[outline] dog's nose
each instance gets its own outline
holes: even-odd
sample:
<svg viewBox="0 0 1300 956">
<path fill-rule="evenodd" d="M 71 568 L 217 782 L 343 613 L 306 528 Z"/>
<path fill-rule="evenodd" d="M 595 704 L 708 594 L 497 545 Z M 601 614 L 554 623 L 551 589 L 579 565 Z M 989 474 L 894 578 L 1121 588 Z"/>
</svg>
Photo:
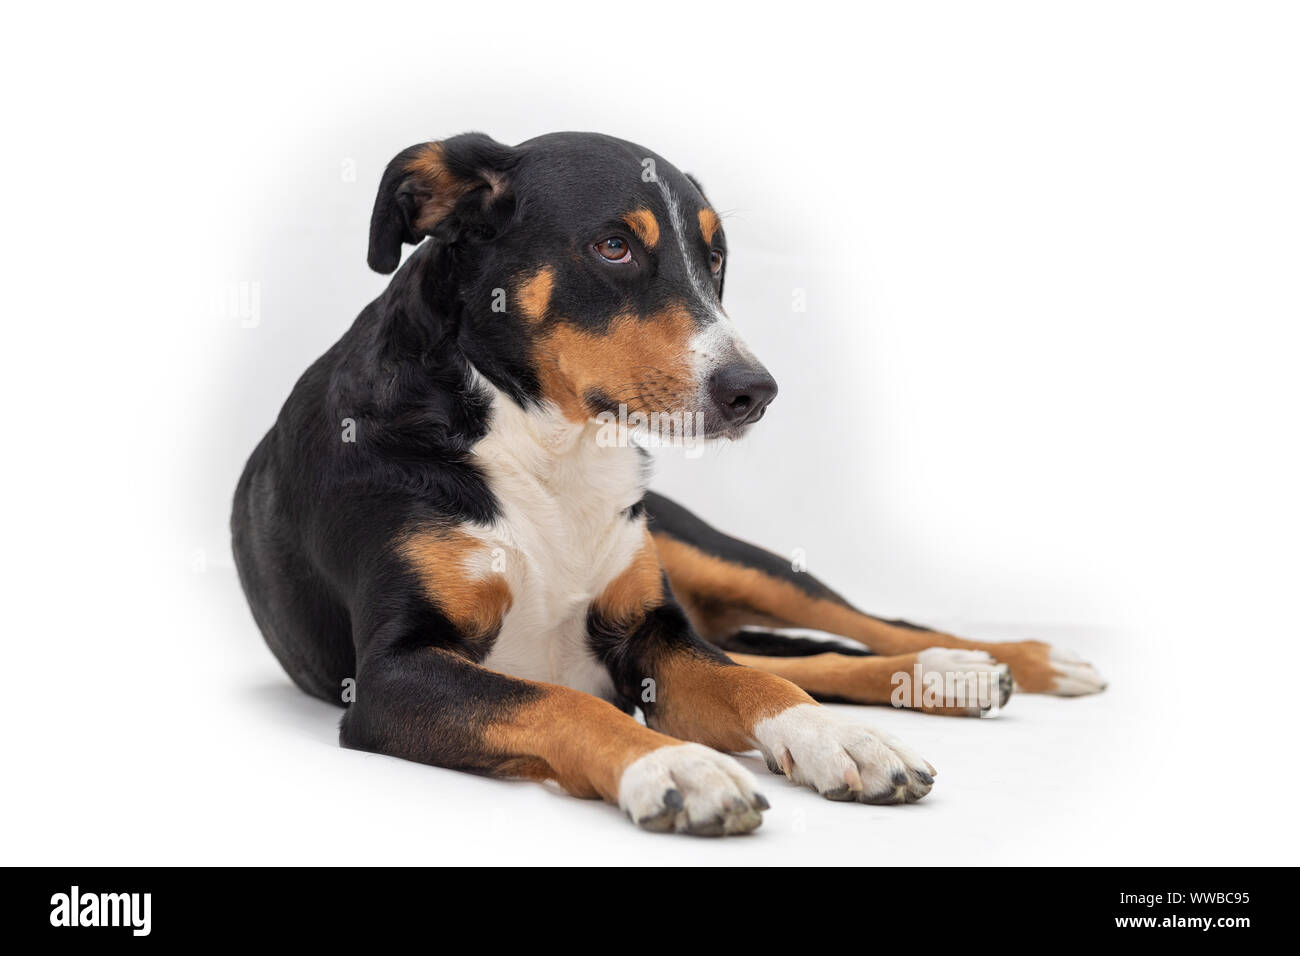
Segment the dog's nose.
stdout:
<svg viewBox="0 0 1300 956">
<path fill-rule="evenodd" d="M 777 393 L 777 384 L 765 368 L 758 364 L 737 363 L 724 366 L 713 373 L 709 380 L 709 391 L 725 421 L 730 425 L 743 425 L 758 421 Z"/>
</svg>

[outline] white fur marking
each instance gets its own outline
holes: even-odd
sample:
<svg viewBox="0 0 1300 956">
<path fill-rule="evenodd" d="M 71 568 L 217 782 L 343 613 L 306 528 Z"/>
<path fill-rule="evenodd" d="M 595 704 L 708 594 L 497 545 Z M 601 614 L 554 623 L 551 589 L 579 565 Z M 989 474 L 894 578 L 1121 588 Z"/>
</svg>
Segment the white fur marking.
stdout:
<svg viewBox="0 0 1300 956">
<path fill-rule="evenodd" d="M 697 256 L 692 255 L 688 243 L 682 204 L 662 178 L 658 184 L 669 215 L 669 226 L 700 306 L 712 317 L 692 338 L 689 346 L 697 380 L 703 393 L 711 371 L 728 362 L 743 361 L 757 364 L 756 359 L 721 306 L 711 280 L 702 272 Z"/>
<path fill-rule="evenodd" d="M 631 561 L 643 543 L 644 521 L 630 521 L 623 512 L 643 497 L 647 477 L 644 459 L 635 448 L 597 445 L 597 423 L 571 424 L 554 408 L 526 411 L 478 375 L 474 384 L 494 397 L 489 432 L 472 448 L 475 461 L 483 469 L 503 514 L 490 526 L 469 529 L 500 556 L 513 601 L 484 666 L 523 678 L 557 683 L 608 698 L 614 689 L 606 669 L 587 648 L 587 613 L 592 602 Z"/>
<path fill-rule="evenodd" d="M 684 743 L 659 748 L 637 759 L 624 770 L 619 783 L 619 807 L 636 822 L 652 829 L 712 833 L 716 835 L 744 832 L 754 829 L 761 821 L 760 811 L 765 804 L 756 796 L 756 783 L 751 774 L 733 759 L 700 744 Z M 668 795 L 674 791 L 680 796 L 680 801 Z"/>
<path fill-rule="evenodd" d="M 809 786 L 828 797 L 886 803 L 910 801 L 922 798 L 930 789 L 928 765 L 895 740 L 871 728 L 847 719 L 817 704 L 798 704 L 758 723 L 753 730 L 756 741 L 769 765 L 783 767 L 794 782 Z"/>
<path fill-rule="evenodd" d="M 930 674 L 939 674 L 943 706 L 959 706 L 967 708 L 972 714 L 995 715 L 1001 706 L 1001 681 L 1009 668 L 983 651 L 933 647 L 920 651 L 916 657 L 920 666 L 923 689 Z"/>
<path fill-rule="evenodd" d="M 1047 693 L 1057 696 L 1081 696 L 1100 692 L 1106 688 L 1107 682 L 1093 666 L 1082 659 L 1076 652 L 1052 645 L 1049 651 L 1049 657 L 1052 667 L 1057 673 L 1056 683 Z"/>
</svg>

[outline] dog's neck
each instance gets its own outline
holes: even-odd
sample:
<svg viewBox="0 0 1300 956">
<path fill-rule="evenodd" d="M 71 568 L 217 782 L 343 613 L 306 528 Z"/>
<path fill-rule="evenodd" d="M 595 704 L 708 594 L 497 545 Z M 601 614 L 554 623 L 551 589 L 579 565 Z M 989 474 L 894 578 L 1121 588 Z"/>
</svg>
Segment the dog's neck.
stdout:
<svg viewBox="0 0 1300 956">
<path fill-rule="evenodd" d="M 491 397 L 491 419 L 486 436 L 474 446 L 474 454 L 484 463 L 491 477 L 526 478 L 558 494 L 594 495 L 607 498 L 614 511 L 629 508 L 641 500 L 649 481 L 649 457 L 633 443 L 610 444 L 600 441 L 602 425 L 594 420 L 577 423 L 566 419 L 555 405 L 545 401 L 526 409 L 471 366 L 472 385 Z"/>
</svg>

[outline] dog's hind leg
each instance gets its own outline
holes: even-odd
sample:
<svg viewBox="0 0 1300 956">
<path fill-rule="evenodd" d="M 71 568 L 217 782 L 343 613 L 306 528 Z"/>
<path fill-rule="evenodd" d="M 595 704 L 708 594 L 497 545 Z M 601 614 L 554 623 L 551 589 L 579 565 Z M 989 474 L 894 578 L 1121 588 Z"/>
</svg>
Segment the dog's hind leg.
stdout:
<svg viewBox="0 0 1300 956">
<path fill-rule="evenodd" d="M 982 652 L 931 647 L 916 653 L 886 656 L 825 641 L 768 632 L 747 630 L 714 641 L 734 662 L 786 678 L 820 701 L 865 704 L 889 704 L 947 716 L 982 716 L 1006 704 L 1011 694 L 1012 682 L 1009 668 Z"/>
<path fill-rule="evenodd" d="M 673 591 L 700 636 L 717 642 L 747 627 L 813 629 L 850 638 L 880 655 L 908 655 L 935 648 L 982 652 L 1009 666 L 1017 686 L 1025 691 L 1072 695 L 1091 693 L 1104 689 L 1104 682 L 1091 666 L 1038 641 L 1001 643 L 973 641 L 901 621 L 884 619 L 865 613 L 810 574 L 795 569 L 789 560 L 724 534 L 669 499 L 652 493 L 646 495 L 645 505 L 660 558 Z"/>
</svg>

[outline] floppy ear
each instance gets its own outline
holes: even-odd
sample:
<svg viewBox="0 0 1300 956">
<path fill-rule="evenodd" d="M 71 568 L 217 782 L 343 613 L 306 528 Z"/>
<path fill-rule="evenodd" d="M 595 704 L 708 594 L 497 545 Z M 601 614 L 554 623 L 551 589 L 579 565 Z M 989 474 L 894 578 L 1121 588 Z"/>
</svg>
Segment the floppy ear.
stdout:
<svg viewBox="0 0 1300 956">
<path fill-rule="evenodd" d="M 441 234 L 472 225 L 489 230 L 507 220 L 514 207 L 509 188 L 509 174 L 518 158 L 518 152 L 480 133 L 466 133 L 443 141 L 420 144 L 404 150 L 389 163 L 382 178 L 372 214 L 368 258 L 369 267 L 383 274 L 394 272 L 400 261 L 402 243 L 417 244 L 437 228 Z"/>
</svg>

